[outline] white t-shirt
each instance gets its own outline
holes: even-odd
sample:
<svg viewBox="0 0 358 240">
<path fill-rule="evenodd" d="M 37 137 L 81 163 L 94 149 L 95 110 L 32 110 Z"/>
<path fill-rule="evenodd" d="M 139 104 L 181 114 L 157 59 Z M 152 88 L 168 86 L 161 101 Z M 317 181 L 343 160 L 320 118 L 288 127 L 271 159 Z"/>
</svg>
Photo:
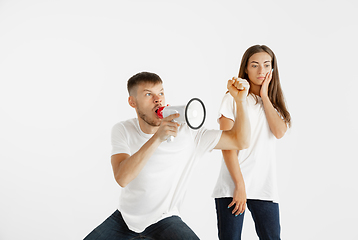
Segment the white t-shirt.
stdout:
<svg viewBox="0 0 358 240">
<path fill-rule="evenodd" d="M 220 139 L 222 131 L 216 130 L 208 130 L 204 128 L 195 131 L 189 128 L 186 124 L 182 124 L 174 141 L 169 143 L 164 140 L 150 158 L 138 176 L 122 189 L 120 201 L 118 208 L 130 230 L 137 232 L 142 232 L 147 227 L 167 217 L 175 215 L 179 215 L 180 210 L 193 168 L 199 158 L 206 152 L 210 151 L 216 146 Z M 128 120 L 118 123 L 112 128 L 112 155 L 120 153 L 125 153 L 132 155 L 138 151 L 153 135 L 143 133 L 139 125 L 138 118 Z"/>
<path fill-rule="evenodd" d="M 238 159 L 245 184 L 247 199 L 251 199 L 268 200 L 276 202 L 279 201 L 276 172 L 276 155 L 275 151 L 276 147 L 276 139 L 270 129 L 265 113 L 261 97 L 257 97 L 259 102 L 256 105 L 256 100 L 250 93 L 247 100 L 249 120 L 250 118 L 251 132 L 251 139 L 249 148 L 238 152 Z M 235 186 L 224 160 L 223 158 L 221 168 L 217 182 L 212 195 L 214 198 L 233 197 Z M 236 103 L 230 94 L 226 94 L 223 99 L 219 112 L 219 119 L 222 115 L 235 121 L 236 113 Z"/>
</svg>

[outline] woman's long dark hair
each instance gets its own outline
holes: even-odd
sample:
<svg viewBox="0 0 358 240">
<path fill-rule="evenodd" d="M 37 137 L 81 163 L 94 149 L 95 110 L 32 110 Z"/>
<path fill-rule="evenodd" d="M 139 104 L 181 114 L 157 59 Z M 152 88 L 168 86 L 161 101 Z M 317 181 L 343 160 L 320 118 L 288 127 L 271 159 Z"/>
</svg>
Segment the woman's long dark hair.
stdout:
<svg viewBox="0 0 358 240">
<path fill-rule="evenodd" d="M 249 58 L 253 55 L 260 52 L 265 52 L 270 55 L 272 60 L 271 65 L 274 70 L 272 75 L 272 79 L 269 85 L 268 90 L 268 96 L 275 109 L 280 113 L 286 123 L 291 127 L 291 118 L 290 114 L 287 109 L 279 78 L 278 66 L 276 57 L 273 51 L 268 47 L 264 45 L 254 45 L 246 50 L 242 58 L 238 76 L 240 78 L 245 79 L 251 83 L 246 72 L 247 67 Z"/>
</svg>

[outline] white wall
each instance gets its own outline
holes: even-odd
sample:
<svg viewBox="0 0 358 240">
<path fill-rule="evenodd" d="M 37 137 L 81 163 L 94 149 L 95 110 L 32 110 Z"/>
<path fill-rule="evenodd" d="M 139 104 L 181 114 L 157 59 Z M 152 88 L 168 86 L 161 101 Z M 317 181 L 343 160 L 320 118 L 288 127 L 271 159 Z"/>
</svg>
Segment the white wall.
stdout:
<svg viewBox="0 0 358 240">
<path fill-rule="evenodd" d="M 192 97 L 202 98 L 209 112 L 205 127 L 217 129 L 216 115 L 229 78 L 236 75 L 243 52 L 254 44 L 267 44 L 277 55 L 282 85 L 293 120 L 293 127 L 288 135 L 278 142 L 278 169 L 282 234 L 282 239 L 357 239 L 357 177 L 356 170 L 358 134 L 357 121 L 357 20 L 354 1 L 273 1 L 143 1 L 86 1 L 82 0 L 44 1 L 0 0 L 0 239 L 81 239 L 113 212 L 117 206 L 120 189 L 113 179 L 110 161 L 110 130 L 114 123 L 136 116 L 127 103 L 126 80 L 139 71 L 153 71 L 163 78 L 168 103 L 175 105 L 184 103 Z M 206 155 L 199 165 L 187 195 L 183 218 L 203 240 L 216 239 L 216 217 L 214 203 L 210 196 L 219 170 L 221 159 L 220 150 Z M 257 239 L 250 215 L 246 214 L 243 239 Z"/>
</svg>

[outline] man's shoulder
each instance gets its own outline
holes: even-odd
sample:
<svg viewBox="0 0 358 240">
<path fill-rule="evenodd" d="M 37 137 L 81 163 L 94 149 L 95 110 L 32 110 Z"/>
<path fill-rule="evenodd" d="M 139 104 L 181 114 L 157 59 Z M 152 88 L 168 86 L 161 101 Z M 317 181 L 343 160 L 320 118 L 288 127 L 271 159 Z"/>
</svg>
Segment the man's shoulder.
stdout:
<svg viewBox="0 0 358 240">
<path fill-rule="evenodd" d="M 137 124 L 137 118 L 131 118 L 133 119 L 129 119 L 124 121 L 117 122 L 113 127 L 113 131 L 115 129 L 119 130 L 120 129 L 130 129 L 137 128 L 135 127 L 139 124 Z"/>
<path fill-rule="evenodd" d="M 136 125 L 137 119 L 138 118 L 131 118 L 133 119 L 129 119 L 122 121 L 116 123 L 115 126 L 118 125 L 126 125 L 124 126 L 129 125 Z"/>
</svg>

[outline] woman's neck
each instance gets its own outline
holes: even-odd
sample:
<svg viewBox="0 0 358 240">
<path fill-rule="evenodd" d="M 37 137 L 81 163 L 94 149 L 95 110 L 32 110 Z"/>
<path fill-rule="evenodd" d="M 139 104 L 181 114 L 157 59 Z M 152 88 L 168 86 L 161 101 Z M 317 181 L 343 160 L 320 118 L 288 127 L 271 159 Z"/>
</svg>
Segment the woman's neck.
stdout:
<svg viewBox="0 0 358 240">
<path fill-rule="evenodd" d="M 261 86 L 252 84 L 250 86 L 249 92 L 254 94 L 260 97 L 260 94 Z"/>
</svg>

